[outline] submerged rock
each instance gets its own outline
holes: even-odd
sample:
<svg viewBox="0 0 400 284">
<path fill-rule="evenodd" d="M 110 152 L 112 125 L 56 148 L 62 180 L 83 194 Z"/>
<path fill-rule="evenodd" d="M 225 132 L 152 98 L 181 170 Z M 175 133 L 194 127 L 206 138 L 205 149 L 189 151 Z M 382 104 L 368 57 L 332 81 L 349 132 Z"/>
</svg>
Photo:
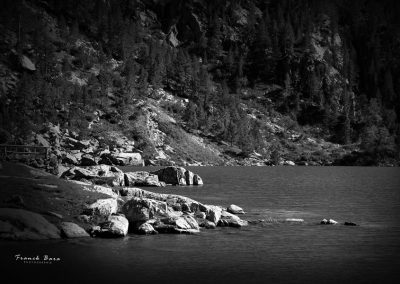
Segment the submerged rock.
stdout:
<svg viewBox="0 0 400 284">
<path fill-rule="evenodd" d="M 21 240 L 28 240 L 51 239 L 56 239 L 60 238 L 60 232 L 58 228 L 54 225 L 47 221 L 42 215 L 29 211 L 23 209 L 5 208 L 0 208 L 0 238 L 6 239 Z"/>
<path fill-rule="evenodd" d="M 299 223 L 304 222 L 304 219 L 298 218 L 288 218 L 284 220 L 287 222 L 295 222 Z"/>
<path fill-rule="evenodd" d="M 227 208 L 227 211 L 233 214 L 243 214 L 245 213 L 243 209 L 240 207 L 236 205 L 232 204 Z"/>
<path fill-rule="evenodd" d="M 70 222 L 61 222 L 60 224 L 60 228 L 63 236 L 67 238 L 74 238 L 89 237 L 89 234 L 82 228 L 78 225 L 74 223 Z"/>
</svg>

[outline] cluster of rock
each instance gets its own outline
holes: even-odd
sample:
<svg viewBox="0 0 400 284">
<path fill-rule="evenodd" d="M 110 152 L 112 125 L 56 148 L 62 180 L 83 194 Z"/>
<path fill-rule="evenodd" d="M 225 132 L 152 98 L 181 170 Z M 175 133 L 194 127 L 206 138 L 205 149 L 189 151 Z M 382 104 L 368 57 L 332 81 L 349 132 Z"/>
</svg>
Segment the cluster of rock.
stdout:
<svg viewBox="0 0 400 284">
<path fill-rule="evenodd" d="M 31 159 L 28 163 L 32 166 L 39 168 L 43 168 L 51 172 L 57 173 L 59 164 L 70 166 L 91 166 L 103 164 L 107 165 L 128 166 L 144 166 L 145 163 L 139 150 L 135 149 L 134 142 L 119 134 L 113 137 L 112 141 L 104 141 L 104 139 L 91 137 L 90 139 L 80 139 L 78 134 L 67 129 L 62 130 L 59 126 L 47 123 L 44 129 L 41 133 L 34 133 L 21 143 L 25 145 L 49 147 L 49 157 L 48 161 L 42 158 Z"/>
<path fill-rule="evenodd" d="M 64 238 L 90 237 L 115 238 L 126 236 L 128 232 L 143 234 L 174 233 L 183 234 L 191 234 L 200 232 L 200 228 L 212 229 L 218 226 L 240 227 L 249 225 L 247 221 L 243 220 L 231 212 L 244 213 L 240 207 L 232 205 L 226 209 L 219 206 L 206 205 L 186 197 L 178 195 L 153 193 L 139 188 L 120 188 L 118 192 L 108 193 L 110 198 L 100 199 L 93 203 L 86 206 L 80 216 L 76 216 L 76 220 L 85 225 L 86 230 L 73 222 L 62 221 L 63 216 L 57 216 L 60 220 L 59 224 L 54 225 L 41 215 L 24 209 L 14 208 L 0 208 L 0 238 L 20 240 L 31 240 Z"/>
<path fill-rule="evenodd" d="M 153 172 L 140 171 L 130 172 L 123 172 L 115 166 L 101 165 L 93 165 L 95 166 L 83 167 L 74 166 L 68 169 L 61 174 L 62 178 L 79 181 L 87 182 L 92 184 L 113 186 L 123 186 L 127 187 L 138 186 L 152 186 L 161 187 L 167 185 L 202 185 L 203 183 L 202 178 L 198 175 L 182 167 L 176 167 L 174 166 L 163 168 Z"/>
<path fill-rule="evenodd" d="M 323 225 L 336 225 L 340 223 L 332 219 L 324 219 L 322 220 L 321 220 L 320 224 Z M 343 223 L 343 225 L 348 226 L 356 226 L 358 225 L 352 222 L 347 222 L 347 221 Z"/>
</svg>

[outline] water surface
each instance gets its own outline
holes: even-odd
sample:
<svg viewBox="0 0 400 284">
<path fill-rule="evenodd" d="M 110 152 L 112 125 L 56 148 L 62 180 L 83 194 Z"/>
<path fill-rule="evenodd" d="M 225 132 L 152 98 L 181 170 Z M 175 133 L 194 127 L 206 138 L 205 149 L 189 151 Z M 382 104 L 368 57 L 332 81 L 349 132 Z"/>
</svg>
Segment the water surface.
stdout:
<svg viewBox="0 0 400 284">
<path fill-rule="evenodd" d="M 14 277 L 25 277 L 29 279 L 52 280 L 58 283 L 70 281 L 97 283 L 112 281 L 116 283 L 217 283 L 394 283 L 400 275 L 398 271 L 400 264 L 400 170 L 395 168 L 333 167 L 197 167 L 190 169 L 201 175 L 206 184 L 201 187 L 183 187 L 151 188 L 152 191 L 186 195 L 206 204 L 228 205 L 235 204 L 243 207 L 247 214 L 242 217 L 248 220 L 266 220 L 258 224 L 239 229 L 231 228 L 218 228 L 214 230 L 203 230 L 199 235 L 167 235 L 145 236 L 131 235 L 124 239 L 112 240 L 90 239 L 52 241 L 29 243 L 1 242 L 3 268 L 10 272 L 12 268 L 20 271 Z M 61 263 L 47 265 L 17 264 L 9 259 L 17 252 L 28 255 L 47 254 L 62 257 Z M 322 218 L 332 218 L 339 222 L 351 221 L 361 225 L 357 227 L 317 225 Z M 304 224 L 293 224 L 282 222 L 287 218 L 304 218 Z"/>
</svg>

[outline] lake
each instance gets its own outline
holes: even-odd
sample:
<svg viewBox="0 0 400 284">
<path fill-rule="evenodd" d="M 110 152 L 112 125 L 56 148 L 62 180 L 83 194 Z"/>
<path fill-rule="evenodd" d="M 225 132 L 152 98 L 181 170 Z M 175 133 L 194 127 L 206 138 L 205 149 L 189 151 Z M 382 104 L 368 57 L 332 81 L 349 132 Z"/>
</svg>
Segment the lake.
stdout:
<svg viewBox="0 0 400 284">
<path fill-rule="evenodd" d="M 400 274 L 400 168 L 345 167 L 192 167 L 192 171 L 201 175 L 206 185 L 199 187 L 184 187 L 146 188 L 155 192 L 175 193 L 187 196 L 204 203 L 226 206 L 236 204 L 248 213 L 240 217 L 247 220 L 266 220 L 240 229 L 234 228 L 218 228 L 214 230 L 203 230 L 199 235 L 162 235 L 146 236 L 130 235 L 122 240 L 94 239 L 66 240 L 24 243 L 10 242 L 1 242 L 2 271 L 12 273 L 14 279 L 21 278 L 58 283 L 70 281 L 77 283 L 217 283 L 396 283 Z M 47 255 L 61 258 L 60 263 L 46 264 L 18 264 L 11 260 L 16 252 L 26 255 Z M 331 218 L 341 223 L 350 221 L 361 225 L 356 227 L 337 225 L 318 225 L 323 218 Z M 306 222 L 297 224 L 283 222 L 287 218 L 302 218 Z"/>
</svg>

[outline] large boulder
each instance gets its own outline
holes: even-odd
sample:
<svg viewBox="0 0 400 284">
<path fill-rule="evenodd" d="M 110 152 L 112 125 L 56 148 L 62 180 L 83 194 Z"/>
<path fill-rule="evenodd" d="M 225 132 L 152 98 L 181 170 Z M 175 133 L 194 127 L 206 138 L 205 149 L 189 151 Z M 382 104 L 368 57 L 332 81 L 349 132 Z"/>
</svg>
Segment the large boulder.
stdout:
<svg viewBox="0 0 400 284">
<path fill-rule="evenodd" d="M 126 236 L 128 232 L 129 222 L 124 216 L 118 215 L 113 215 L 109 217 L 108 221 L 104 222 L 99 225 L 100 229 L 100 230 L 95 233 L 95 236 L 109 238 L 115 238 L 122 237 Z"/>
<path fill-rule="evenodd" d="M 243 209 L 240 207 L 236 205 L 232 204 L 227 208 L 227 211 L 233 214 L 243 214 L 245 213 Z"/>
<path fill-rule="evenodd" d="M 160 182 L 157 175 L 150 174 L 149 172 L 142 171 L 139 171 L 135 172 L 129 172 L 124 174 L 124 180 L 125 186 L 155 186 L 159 187 L 164 185 L 164 183 Z"/>
<path fill-rule="evenodd" d="M 157 175 L 159 180 L 166 183 L 166 184 L 179 185 L 187 185 L 185 173 L 187 171 L 183 167 L 179 167 L 171 166 L 156 171 L 151 173 Z"/>
<path fill-rule="evenodd" d="M 139 223 L 143 223 L 151 219 L 157 219 L 167 217 L 172 217 L 177 215 L 172 208 L 168 206 L 166 202 L 162 201 L 155 200 L 147 198 L 132 198 L 123 205 L 122 211 L 130 222 L 135 224 Z"/>
<path fill-rule="evenodd" d="M 85 208 L 84 213 L 87 215 L 96 216 L 101 218 L 106 219 L 112 214 L 116 213 L 118 209 L 118 203 L 116 199 L 112 198 L 109 198 L 105 199 L 100 199 L 93 203 L 89 205 Z"/>
<path fill-rule="evenodd" d="M 28 240 L 51 239 L 56 239 L 60 238 L 60 232 L 58 228 L 54 225 L 47 221 L 42 215 L 29 211 L 23 209 L 7 208 L 0 208 L 0 238 L 6 239 L 21 240 Z"/>
<path fill-rule="evenodd" d="M 225 227 L 223 226 L 236 227 L 240 227 L 247 226 L 248 224 L 248 222 L 239 218 L 239 217 L 226 211 L 222 211 L 221 217 L 217 224 L 220 226 Z"/>
<path fill-rule="evenodd" d="M 61 222 L 60 224 L 60 228 L 63 236 L 67 238 L 72 238 L 89 237 L 89 234 L 82 228 L 78 225 L 74 223 L 70 222 Z"/>
</svg>

